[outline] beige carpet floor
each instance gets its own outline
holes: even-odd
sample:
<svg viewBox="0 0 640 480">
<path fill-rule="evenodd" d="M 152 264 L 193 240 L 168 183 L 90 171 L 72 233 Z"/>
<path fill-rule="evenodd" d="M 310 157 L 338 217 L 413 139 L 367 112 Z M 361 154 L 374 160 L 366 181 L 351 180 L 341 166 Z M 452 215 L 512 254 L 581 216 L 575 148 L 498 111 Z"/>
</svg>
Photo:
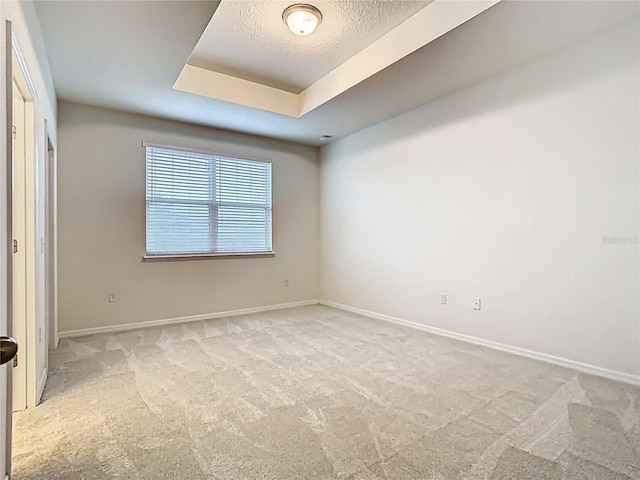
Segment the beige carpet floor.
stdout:
<svg viewBox="0 0 640 480">
<path fill-rule="evenodd" d="M 555 366 L 443 338 L 320 306 L 63 340 L 51 357 L 51 370 L 42 405 L 19 414 L 13 441 L 15 480 L 92 479 L 438 479 L 520 479 L 605 480 L 640 479 L 640 389 Z"/>
</svg>

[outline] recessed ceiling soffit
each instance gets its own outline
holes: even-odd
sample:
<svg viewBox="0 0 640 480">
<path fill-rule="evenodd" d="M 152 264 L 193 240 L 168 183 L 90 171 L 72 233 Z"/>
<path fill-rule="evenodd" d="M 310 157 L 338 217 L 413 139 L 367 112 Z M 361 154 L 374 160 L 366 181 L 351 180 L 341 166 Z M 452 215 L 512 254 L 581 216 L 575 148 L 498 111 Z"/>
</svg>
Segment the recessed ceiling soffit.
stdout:
<svg viewBox="0 0 640 480">
<path fill-rule="evenodd" d="M 339 1 L 329 0 L 308 2 L 322 11 L 323 20 L 314 33 L 304 37 L 293 35 L 282 19 L 282 13 L 292 1 L 242 1 L 222 0 L 173 87 L 177 90 L 298 118 L 313 110 L 495 5 L 501 0 L 477 0 L 466 2 L 443 0 L 404 1 L 400 0 Z"/>
</svg>

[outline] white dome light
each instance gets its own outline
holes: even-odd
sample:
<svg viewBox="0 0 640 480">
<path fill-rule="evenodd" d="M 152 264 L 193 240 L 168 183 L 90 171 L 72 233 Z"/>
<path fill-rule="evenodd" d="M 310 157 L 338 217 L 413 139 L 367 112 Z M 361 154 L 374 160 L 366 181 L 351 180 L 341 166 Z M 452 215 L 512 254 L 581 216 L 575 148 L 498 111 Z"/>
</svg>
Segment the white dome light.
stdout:
<svg viewBox="0 0 640 480">
<path fill-rule="evenodd" d="M 316 7 L 306 4 L 294 4 L 284 10 L 282 18 L 294 34 L 302 36 L 306 36 L 312 33 L 320 23 L 322 20 L 322 14 Z"/>
</svg>

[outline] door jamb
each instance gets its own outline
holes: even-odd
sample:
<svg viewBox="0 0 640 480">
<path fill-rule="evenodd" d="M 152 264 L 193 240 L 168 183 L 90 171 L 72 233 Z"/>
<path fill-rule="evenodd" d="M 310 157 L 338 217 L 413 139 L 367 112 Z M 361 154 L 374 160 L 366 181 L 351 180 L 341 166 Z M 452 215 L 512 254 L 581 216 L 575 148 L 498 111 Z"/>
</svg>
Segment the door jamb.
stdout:
<svg viewBox="0 0 640 480">
<path fill-rule="evenodd" d="M 45 118 L 44 123 L 45 149 L 44 157 L 45 167 L 45 252 L 45 294 L 46 298 L 45 305 L 46 324 L 47 332 L 46 338 L 48 343 L 47 352 L 56 349 L 59 342 L 57 296 L 57 170 L 56 147 L 51 141 L 51 137 L 49 133 L 49 123 Z M 48 354 L 45 363 L 48 372 Z"/>
</svg>

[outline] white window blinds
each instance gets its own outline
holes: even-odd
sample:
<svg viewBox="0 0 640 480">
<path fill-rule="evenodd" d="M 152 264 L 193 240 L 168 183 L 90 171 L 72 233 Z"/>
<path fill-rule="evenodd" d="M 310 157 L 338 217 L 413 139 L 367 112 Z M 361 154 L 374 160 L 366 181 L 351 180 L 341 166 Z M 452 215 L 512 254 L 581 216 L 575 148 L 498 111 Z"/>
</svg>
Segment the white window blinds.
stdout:
<svg viewBox="0 0 640 480">
<path fill-rule="evenodd" d="M 272 252 L 271 201 L 271 163 L 267 162 L 241 159 L 146 144 L 146 245 L 147 255 L 169 255 L 249 253 Z"/>
</svg>

